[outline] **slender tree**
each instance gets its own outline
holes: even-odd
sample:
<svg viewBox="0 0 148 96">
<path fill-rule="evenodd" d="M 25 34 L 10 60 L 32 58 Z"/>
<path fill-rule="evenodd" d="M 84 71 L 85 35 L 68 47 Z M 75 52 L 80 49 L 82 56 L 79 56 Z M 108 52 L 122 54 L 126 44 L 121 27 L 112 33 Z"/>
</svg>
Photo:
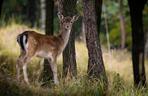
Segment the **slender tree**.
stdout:
<svg viewBox="0 0 148 96">
<path fill-rule="evenodd" d="M 45 16 L 46 18 L 45 13 L 45 0 L 40 0 L 40 28 L 43 30 L 45 30 Z"/>
<path fill-rule="evenodd" d="M 45 7 L 46 11 L 46 15 L 45 19 L 46 17 L 45 24 L 45 33 L 48 35 L 53 35 L 53 26 L 54 12 L 54 1 L 52 0 L 45 0 Z M 51 62 L 47 62 L 49 61 L 45 59 L 44 61 L 44 65 L 42 75 L 41 73 L 41 78 L 40 78 L 45 85 L 47 84 L 45 83 L 47 83 L 51 80 L 53 80 L 53 74 L 49 63 Z"/>
<path fill-rule="evenodd" d="M 88 52 L 89 59 L 88 60 L 88 68 L 87 72 L 89 77 L 97 78 L 101 78 L 104 77 L 105 81 L 107 81 L 106 72 L 105 74 L 105 69 L 103 61 L 101 48 L 100 44 L 99 35 L 100 31 L 99 31 L 101 16 L 102 0 L 83 0 L 84 12 L 84 20 L 86 36 L 86 40 Z"/>
<path fill-rule="evenodd" d="M 139 3 L 139 0 L 128 0 L 128 2 L 130 10 L 131 21 L 132 33 L 132 54 L 133 68 L 134 78 L 134 82 L 135 86 L 140 85 L 145 85 L 146 81 L 145 71 L 144 62 L 144 37 L 143 24 L 142 15 L 144 7 L 145 3 L 146 5 L 147 0 L 141 0 Z"/>
<path fill-rule="evenodd" d="M 125 25 L 124 12 L 123 6 L 124 8 L 123 4 L 123 0 L 119 0 L 119 15 L 120 25 L 121 39 L 121 49 L 124 49 L 125 47 L 126 34 Z"/>
<path fill-rule="evenodd" d="M 71 77 L 75 77 L 77 73 L 76 59 L 75 52 L 75 32 L 74 28 L 72 28 L 70 36 L 69 41 L 63 53 L 63 77 L 69 76 Z M 58 0 L 62 2 L 59 2 L 59 11 L 63 14 L 65 15 L 63 16 L 72 16 L 76 15 L 76 4 L 77 0 Z"/>
</svg>

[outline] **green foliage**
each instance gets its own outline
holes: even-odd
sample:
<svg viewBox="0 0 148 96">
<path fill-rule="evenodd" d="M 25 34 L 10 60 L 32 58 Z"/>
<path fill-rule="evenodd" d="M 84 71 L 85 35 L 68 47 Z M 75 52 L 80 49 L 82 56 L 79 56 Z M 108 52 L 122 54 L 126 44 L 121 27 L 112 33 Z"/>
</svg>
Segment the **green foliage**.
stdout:
<svg viewBox="0 0 148 96">
<path fill-rule="evenodd" d="M 115 0 L 111 1 L 105 0 L 103 6 L 102 10 L 103 12 L 102 19 L 101 28 L 101 32 L 105 32 L 103 33 L 101 33 L 100 37 L 103 44 L 106 45 L 107 42 L 106 37 L 105 21 L 104 18 L 108 19 L 107 20 L 109 34 L 109 38 L 110 40 L 111 46 L 115 46 L 119 48 L 120 48 L 121 40 L 120 24 L 119 16 L 120 10 L 119 1 Z M 125 43 L 127 44 L 125 44 L 128 49 L 130 50 L 131 48 L 131 38 L 132 40 L 131 31 L 130 19 L 129 15 L 130 15 L 129 13 L 128 4 L 127 0 L 123 0 L 123 12 L 122 12 L 124 17 L 125 23 L 126 38 L 126 42 Z"/>
<path fill-rule="evenodd" d="M 6 17 L 5 18 L 6 21 L 7 19 L 12 17 L 13 16 L 20 16 L 23 20 L 26 11 L 25 8 L 26 10 L 25 6 L 27 5 L 27 0 L 4 0 L 2 10 L 2 16 Z"/>
<path fill-rule="evenodd" d="M 103 33 L 101 33 L 100 37 L 103 44 L 106 45 L 107 41 L 106 39 L 105 28 L 104 17 L 106 17 L 108 21 L 109 30 L 109 34 L 110 40 L 111 45 L 113 45 L 117 47 L 120 47 L 120 38 L 121 40 L 120 31 L 120 25 L 119 16 L 118 16 L 120 11 L 119 8 L 119 2 L 118 0 L 114 0 L 110 1 L 109 0 L 105 0 L 103 6 L 102 11 L 103 11 L 101 27 L 101 32 L 105 32 Z M 126 29 L 125 27 L 126 35 L 126 47 L 130 50 L 131 50 L 132 42 L 131 29 L 130 20 L 130 16 L 129 11 L 128 4 L 127 0 L 123 0 L 123 13 L 125 20 L 125 25 Z M 143 13 L 143 21 L 145 34 L 148 30 L 147 24 L 148 22 L 148 15 L 147 17 L 148 11 L 148 6 L 146 3 Z"/>
<path fill-rule="evenodd" d="M 119 47 L 120 45 L 120 41 L 121 35 L 120 30 L 120 26 L 119 22 L 117 22 L 114 27 L 110 30 L 109 37 L 110 35 L 110 40 L 111 44 Z M 131 48 L 131 41 L 132 43 L 131 39 L 132 35 L 131 37 L 131 30 L 129 22 L 126 22 L 126 26 L 125 24 L 126 30 L 125 29 L 126 33 L 126 42 L 125 42 L 128 49 L 130 50 Z"/>
<path fill-rule="evenodd" d="M 57 15 L 56 15 L 54 19 L 54 33 L 56 33 L 57 34 L 59 30 L 60 25 L 59 24 L 59 19 Z"/>
<path fill-rule="evenodd" d="M 110 36 L 109 34 L 110 38 L 111 44 L 116 45 L 117 45 L 119 46 L 120 42 L 120 28 L 118 23 L 115 27 L 116 28 L 113 28 L 110 32 Z"/>
<path fill-rule="evenodd" d="M 7 17 L 7 21 L 5 15 L 3 15 L 0 19 L 0 27 L 5 27 L 9 25 L 10 25 L 15 22 L 15 23 L 20 24 L 28 24 L 25 22 L 23 22 L 21 17 L 19 16 L 15 17 L 15 16 L 10 17 L 9 20 Z"/>
<path fill-rule="evenodd" d="M 79 13 L 80 16 L 83 16 L 83 7 L 82 0 L 78 0 L 76 8 L 78 13 Z"/>
<path fill-rule="evenodd" d="M 148 15 L 147 17 L 148 11 L 148 4 L 146 4 L 144 9 L 143 12 L 144 16 L 143 17 L 144 31 L 147 32 L 148 32 Z"/>
</svg>

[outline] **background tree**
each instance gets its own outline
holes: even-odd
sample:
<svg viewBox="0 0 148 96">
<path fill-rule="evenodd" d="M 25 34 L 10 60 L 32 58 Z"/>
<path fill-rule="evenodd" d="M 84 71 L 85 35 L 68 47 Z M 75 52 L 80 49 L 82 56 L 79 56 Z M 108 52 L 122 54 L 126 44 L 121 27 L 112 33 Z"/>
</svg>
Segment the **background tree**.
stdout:
<svg viewBox="0 0 148 96">
<path fill-rule="evenodd" d="M 0 18 L 1 16 L 2 7 L 3 3 L 3 0 L 1 0 L 0 3 Z"/>
<path fill-rule="evenodd" d="M 75 49 L 75 23 L 74 25 L 71 31 L 72 31 L 69 38 L 69 41 L 64 51 L 63 52 L 63 76 L 66 77 L 67 75 L 71 77 L 76 76 L 77 74 L 76 58 Z M 59 6 L 59 11 L 65 15 L 63 16 L 72 16 L 76 15 L 76 4 L 77 0 L 60 0 L 62 1 L 58 3 L 60 3 Z"/>
<path fill-rule="evenodd" d="M 143 13 L 144 5 L 146 4 L 147 0 L 142 0 L 140 3 L 139 0 L 128 0 L 128 2 L 130 10 L 131 21 L 132 33 L 132 55 L 133 67 L 134 79 L 134 83 L 136 86 L 139 85 L 145 85 L 146 81 L 145 71 L 144 62 L 144 38 L 143 23 Z"/>
<path fill-rule="evenodd" d="M 86 36 L 86 41 L 88 52 L 89 59 L 88 62 L 88 68 L 87 72 L 89 77 L 96 77 L 101 79 L 101 77 L 106 77 L 104 78 L 107 82 L 106 78 L 107 79 L 105 71 L 105 69 L 103 61 L 101 48 L 100 43 L 99 36 L 100 30 L 99 32 L 100 26 L 101 14 L 102 4 L 102 0 L 83 0 L 84 12 L 84 20 Z"/>
<path fill-rule="evenodd" d="M 103 6 L 102 10 L 104 14 L 104 18 L 101 19 L 107 19 L 103 21 L 106 21 L 107 20 L 109 36 L 111 48 L 119 48 L 126 47 L 129 51 L 131 48 L 131 34 L 130 29 L 131 31 L 130 24 L 130 23 L 128 4 L 127 0 L 114 0 L 110 1 L 108 0 L 104 0 Z M 101 43 L 103 43 L 103 45 L 108 45 L 106 44 L 107 40 L 105 38 L 105 32 L 104 32 L 106 28 L 106 24 L 105 22 L 101 22 L 101 34 L 100 32 Z"/>
<path fill-rule="evenodd" d="M 126 40 L 126 36 L 125 23 L 124 13 L 124 9 L 122 8 L 124 8 L 123 4 L 123 0 L 119 0 L 119 14 L 120 26 L 120 30 L 121 36 L 120 34 L 121 38 L 121 46 L 120 44 L 121 49 L 124 49 L 125 47 Z"/>
<path fill-rule="evenodd" d="M 45 19 L 46 17 L 45 22 L 45 33 L 48 35 L 53 35 L 53 27 L 54 13 L 54 1 L 52 0 L 45 0 L 46 14 L 46 15 Z M 53 74 L 49 63 L 51 62 L 47 62 L 49 61 L 45 59 L 44 62 L 43 72 L 42 73 L 40 78 L 41 80 L 45 85 L 48 84 L 49 81 L 52 80 L 53 80 Z"/>
<path fill-rule="evenodd" d="M 37 16 L 36 11 L 37 13 L 37 2 L 40 0 L 28 0 L 26 10 L 27 8 L 27 18 L 30 24 L 30 27 L 33 27 L 34 26 L 36 22 Z"/>
</svg>

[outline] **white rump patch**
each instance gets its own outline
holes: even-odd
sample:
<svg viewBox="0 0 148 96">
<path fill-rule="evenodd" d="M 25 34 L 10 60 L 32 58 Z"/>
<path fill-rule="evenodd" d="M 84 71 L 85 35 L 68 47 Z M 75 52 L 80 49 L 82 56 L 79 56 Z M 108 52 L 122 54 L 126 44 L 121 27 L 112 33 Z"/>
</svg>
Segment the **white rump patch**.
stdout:
<svg viewBox="0 0 148 96">
<path fill-rule="evenodd" d="M 23 45 L 25 49 L 26 53 L 27 52 L 28 44 L 28 42 L 26 43 L 27 38 L 26 35 L 23 35 Z"/>
</svg>

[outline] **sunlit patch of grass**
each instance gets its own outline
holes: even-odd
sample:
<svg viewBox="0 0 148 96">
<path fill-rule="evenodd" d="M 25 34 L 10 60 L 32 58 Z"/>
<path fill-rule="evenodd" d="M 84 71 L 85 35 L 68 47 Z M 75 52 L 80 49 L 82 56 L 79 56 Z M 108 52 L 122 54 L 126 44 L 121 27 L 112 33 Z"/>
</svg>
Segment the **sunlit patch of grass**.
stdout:
<svg viewBox="0 0 148 96">
<path fill-rule="evenodd" d="M 120 51 L 122 50 L 111 50 L 111 51 L 110 53 L 105 51 L 103 53 L 103 57 L 105 65 L 106 70 L 115 72 L 120 74 L 124 79 L 124 80 L 131 81 L 132 81 L 132 70 L 133 72 L 132 68 L 132 64 L 131 57 L 130 53 L 124 50 Z"/>
<path fill-rule="evenodd" d="M 16 24 L 16 23 L 12 21 L 9 26 L 7 26 L 0 28 L 0 36 L 1 34 L 0 43 L 1 46 L 0 47 L 1 50 L 5 50 L 11 53 L 12 54 L 18 54 L 19 52 L 19 47 L 16 41 L 17 35 L 27 30 L 33 30 L 39 32 L 37 29 L 32 29 L 28 27 L 25 25 Z"/>
<path fill-rule="evenodd" d="M 84 43 L 80 42 L 76 42 L 76 54 L 77 66 L 78 72 L 81 76 L 82 73 L 83 75 L 87 73 L 88 57 L 88 53 L 86 47 L 86 45 Z"/>
<path fill-rule="evenodd" d="M 1 36 L 0 41 L 1 49 L 3 50 L 7 50 L 7 51 L 12 53 L 13 54 L 17 54 L 18 52 L 19 47 L 18 46 L 16 42 L 16 38 L 18 34 L 22 32 L 26 29 L 27 29 L 27 27 L 23 25 L 23 26 L 16 24 L 12 24 L 9 26 L 5 26 L 7 27 L 0 28 L 0 32 Z"/>
</svg>

